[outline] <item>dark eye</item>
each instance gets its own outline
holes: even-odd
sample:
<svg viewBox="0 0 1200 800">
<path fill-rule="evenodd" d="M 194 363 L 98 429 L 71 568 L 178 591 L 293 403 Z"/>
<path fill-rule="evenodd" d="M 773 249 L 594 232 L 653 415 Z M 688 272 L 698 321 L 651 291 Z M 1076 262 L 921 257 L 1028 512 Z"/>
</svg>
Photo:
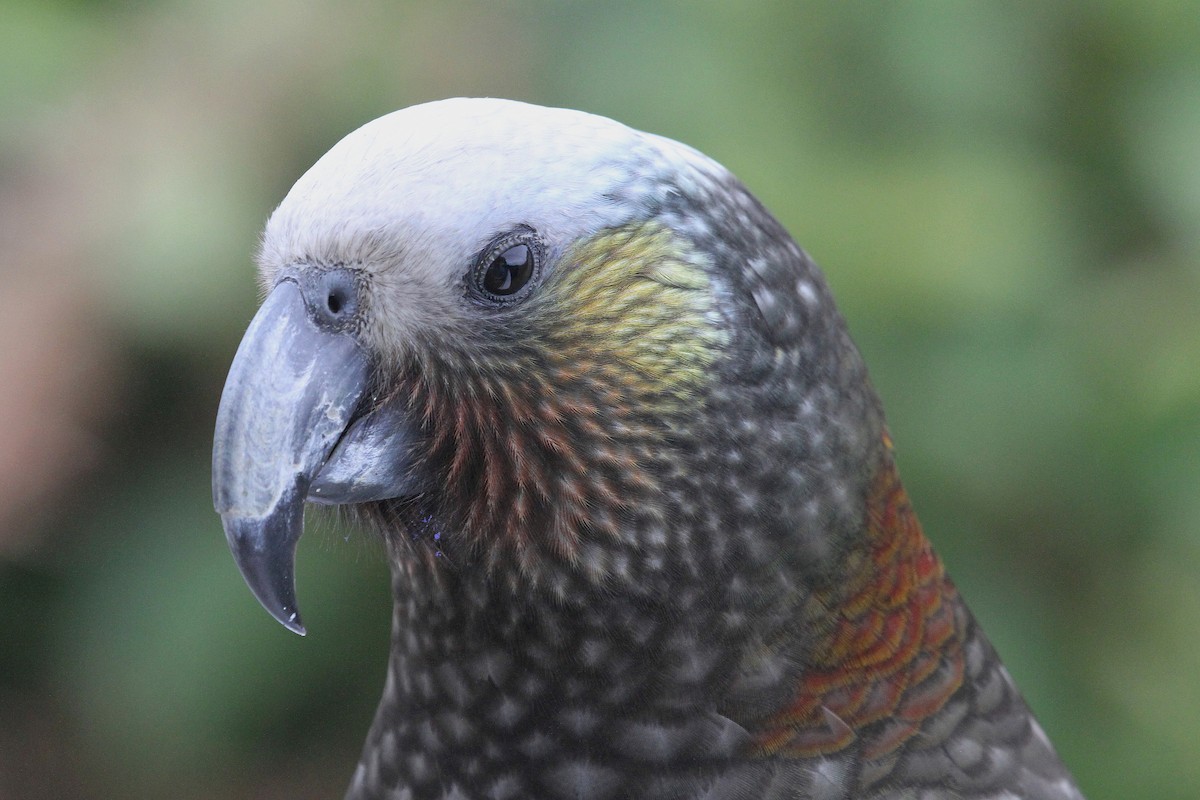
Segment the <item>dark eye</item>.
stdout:
<svg viewBox="0 0 1200 800">
<path fill-rule="evenodd" d="M 533 255 L 528 245 L 521 244 L 509 248 L 496 257 L 488 267 L 483 277 L 483 287 L 487 292 L 499 296 L 507 296 L 515 293 L 528 283 L 533 273 Z"/>
<path fill-rule="evenodd" d="M 506 304 L 518 300 L 537 275 L 541 252 L 534 232 L 526 228 L 522 228 L 499 241 L 486 252 L 475 272 L 476 293 L 486 299 L 498 304 Z"/>
</svg>

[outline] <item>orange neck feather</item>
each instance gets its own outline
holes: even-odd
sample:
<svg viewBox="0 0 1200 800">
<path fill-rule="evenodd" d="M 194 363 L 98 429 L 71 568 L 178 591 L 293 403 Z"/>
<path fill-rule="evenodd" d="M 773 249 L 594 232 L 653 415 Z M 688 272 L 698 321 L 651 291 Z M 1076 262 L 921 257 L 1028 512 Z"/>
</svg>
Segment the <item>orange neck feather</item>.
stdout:
<svg viewBox="0 0 1200 800">
<path fill-rule="evenodd" d="M 814 593 L 808 612 L 820 633 L 810 654 L 793 702 L 782 712 L 767 719 L 756 739 L 762 753 L 799 757 L 837 752 L 861 738 L 866 759 L 889 753 L 917 733 L 924 719 L 938 711 L 963 682 L 963 631 L 954 610 L 960 602 L 957 592 L 923 533 L 891 459 L 891 442 L 886 440 L 888 456 L 877 475 L 869 500 L 867 537 L 862 548 L 847 557 L 847 579 Z"/>
</svg>

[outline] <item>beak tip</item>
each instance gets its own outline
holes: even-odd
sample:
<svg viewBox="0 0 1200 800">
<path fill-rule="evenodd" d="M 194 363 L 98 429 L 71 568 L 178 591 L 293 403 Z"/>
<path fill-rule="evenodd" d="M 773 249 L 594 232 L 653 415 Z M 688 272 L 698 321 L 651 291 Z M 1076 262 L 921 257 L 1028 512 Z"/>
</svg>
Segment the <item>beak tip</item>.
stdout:
<svg viewBox="0 0 1200 800">
<path fill-rule="evenodd" d="M 304 637 L 307 633 L 294 600 L 280 604 L 277 599 L 263 596 L 251 585 L 252 590 L 262 606 L 274 619 L 290 631 Z"/>
<path fill-rule="evenodd" d="M 255 596 L 266 611 L 277 621 L 290 631 L 302 636 L 306 635 L 306 629 L 301 619 L 295 598 L 294 580 L 291 576 L 273 575 L 264 573 L 254 576 L 243 566 L 243 576 Z"/>
<path fill-rule="evenodd" d="M 279 620 L 284 627 L 300 636 L 306 636 L 307 630 L 300 619 L 298 611 L 292 611 L 286 619 Z"/>
<path fill-rule="evenodd" d="M 224 521 L 228 541 L 240 571 L 246 583 L 265 610 L 287 629 L 302 636 L 307 632 L 301 620 L 295 597 L 294 557 L 299 523 L 285 512 L 281 521 L 277 516 L 266 520 L 250 520 L 226 517 Z M 284 523 L 282 532 L 268 530 L 280 522 Z M 284 508 L 293 505 L 299 508 L 299 503 L 289 503 Z"/>
</svg>

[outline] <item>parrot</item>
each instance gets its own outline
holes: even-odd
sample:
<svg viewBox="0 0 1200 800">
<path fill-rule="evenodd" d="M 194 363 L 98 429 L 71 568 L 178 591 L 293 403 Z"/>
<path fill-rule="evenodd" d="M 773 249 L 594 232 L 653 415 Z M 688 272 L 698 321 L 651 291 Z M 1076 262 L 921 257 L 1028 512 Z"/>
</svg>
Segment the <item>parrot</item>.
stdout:
<svg viewBox="0 0 1200 800">
<path fill-rule="evenodd" d="M 882 406 L 821 271 L 775 218 L 728 169 L 693 148 L 597 115 L 500 99 L 456 98 L 415 105 L 378 118 L 347 135 L 303 174 L 268 218 L 256 258 L 264 297 L 234 356 L 217 411 L 213 456 L 213 500 L 238 568 L 255 597 L 286 629 L 305 634 L 295 594 L 295 554 L 307 504 L 340 507 L 385 549 L 394 599 L 387 679 L 346 797 L 400 800 L 1082 800 L 1082 794 L 923 533 L 900 478 Z"/>
</svg>

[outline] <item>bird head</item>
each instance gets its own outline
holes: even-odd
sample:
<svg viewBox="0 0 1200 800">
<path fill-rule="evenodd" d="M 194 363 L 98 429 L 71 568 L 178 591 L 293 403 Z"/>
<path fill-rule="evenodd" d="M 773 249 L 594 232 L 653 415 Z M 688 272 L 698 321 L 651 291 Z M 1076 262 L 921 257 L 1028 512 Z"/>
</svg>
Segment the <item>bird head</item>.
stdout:
<svg viewBox="0 0 1200 800">
<path fill-rule="evenodd" d="M 519 592 L 534 586 L 562 593 L 575 581 L 633 591 L 655 585 L 658 576 L 717 569 L 724 558 L 764 564 L 795 560 L 800 570 L 819 571 L 845 540 L 861 529 L 871 469 L 881 446 L 882 415 L 820 274 L 780 226 L 726 169 L 686 146 L 589 114 L 498 100 L 456 99 L 416 106 L 374 120 L 340 141 L 297 182 L 267 223 L 258 260 L 265 298 L 238 351 L 220 404 L 214 450 L 214 502 L 243 575 L 265 608 L 290 629 L 303 633 L 294 596 L 294 557 L 306 502 L 351 506 L 387 536 L 399 557 L 481 572 Z"/>
<path fill-rule="evenodd" d="M 498 100 L 457 99 L 413 107 L 370 122 L 338 143 L 297 182 L 267 223 L 258 260 L 265 298 L 236 353 L 218 413 L 213 460 L 214 502 L 239 567 L 258 600 L 286 627 L 303 634 L 295 599 L 294 558 L 306 501 L 348 507 L 384 538 L 392 558 L 395 607 L 390 678 L 348 796 L 626 797 L 873 796 L 910 790 L 967 796 L 1080 797 L 923 535 L 894 468 L 879 403 L 820 272 L 777 222 L 727 170 L 688 147 L 595 116 Z"/>
</svg>

